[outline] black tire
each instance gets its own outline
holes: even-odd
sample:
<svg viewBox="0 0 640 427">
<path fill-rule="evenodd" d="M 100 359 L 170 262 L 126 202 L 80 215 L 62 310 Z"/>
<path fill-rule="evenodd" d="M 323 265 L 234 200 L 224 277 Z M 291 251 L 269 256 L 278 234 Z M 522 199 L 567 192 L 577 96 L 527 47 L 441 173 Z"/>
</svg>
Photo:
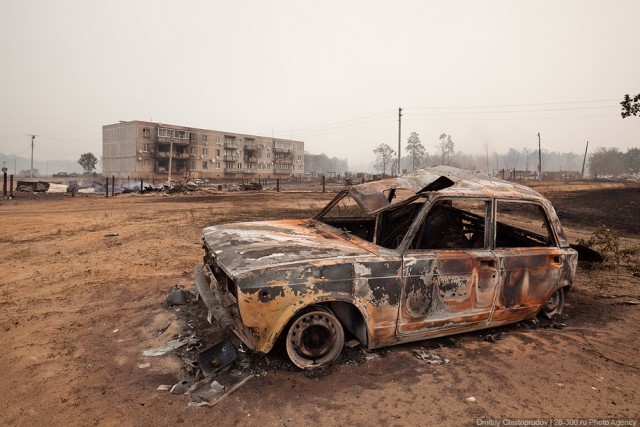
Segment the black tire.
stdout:
<svg viewBox="0 0 640 427">
<path fill-rule="evenodd" d="M 320 307 L 314 307 L 298 315 L 290 327 L 286 337 L 286 349 L 291 362 L 303 369 L 312 369 L 325 366 L 336 359 L 342 351 L 344 344 L 344 331 L 339 321 L 330 311 Z"/>
<path fill-rule="evenodd" d="M 565 297 L 565 293 L 564 288 L 558 288 L 549 298 L 543 307 L 541 313 L 544 317 L 548 319 L 552 319 L 556 317 L 561 314 L 563 310 Z"/>
</svg>

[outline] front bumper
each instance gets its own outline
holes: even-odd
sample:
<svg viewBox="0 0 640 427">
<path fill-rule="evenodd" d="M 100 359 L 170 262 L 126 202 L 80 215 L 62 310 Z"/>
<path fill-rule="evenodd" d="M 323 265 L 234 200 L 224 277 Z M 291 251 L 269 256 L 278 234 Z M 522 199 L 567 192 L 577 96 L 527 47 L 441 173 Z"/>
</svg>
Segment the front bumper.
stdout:
<svg viewBox="0 0 640 427">
<path fill-rule="evenodd" d="M 212 324 L 214 319 L 222 329 L 229 328 L 246 345 L 251 349 L 255 350 L 252 336 L 243 324 L 240 317 L 236 299 L 227 290 L 221 290 L 219 284 L 207 265 L 199 265 L 194 268 L 195 281 L 196 289 L 209 311 L 209 320 Z"/>
</svg>

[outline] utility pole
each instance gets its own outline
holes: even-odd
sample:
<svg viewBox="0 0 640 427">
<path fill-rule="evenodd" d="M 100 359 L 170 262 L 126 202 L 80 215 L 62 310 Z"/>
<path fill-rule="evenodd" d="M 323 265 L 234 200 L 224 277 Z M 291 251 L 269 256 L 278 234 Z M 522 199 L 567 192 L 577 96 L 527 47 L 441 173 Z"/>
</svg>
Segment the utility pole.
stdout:
<svg viewBox="0 0 640 427">
<path fill-rule="evenodd" d="M 490 176 L 489 167 L 489 161 L 488 150 L 488 146 L 489 145 L 485 144 L 486 154 L 486 159 L 487 175 Z"/>
<path fill-rule="evenodd" d="M 590 141 L 587 141 L 585 151 L 582 168 L 581 175 L 581 179 L 584 179 L 584 173 L 586 161 L 588 148 L 589 142 Z"/>
<path fill-rule="evenodd" d="M 172 166 L 173 148 L 173 137 L 170 141 L 169 163 L 168 166 L 168 178 L 167 182 L 170 186 L 171 180 L 171 170 Z"/>
<path fill-rule="evenodd" d="M 34 146 L 34 141 L 36 136 L 38 136 L 39 135 L 29 134 L 26 136 L 31 136 L 31 165 L 30 174 L 31 178 L 34 178 L 33 168 L 33 164 Z"/>
<path fill-rule="evenodd" d="M 539 147 L 539 155 L 538 174 L 538 180 L 540 181 L 542 180 L 542 176 L 541 157 L 541 136 L 539 132 L 538 131 Z"/>
<path fill-rule="evenodd" d="M 402 108 L 399 108 L 399 116 L 398 120 L 399 124 L 398 129 L 398 159 L 397 172 L 397 176 L 400 176 L 401 172 L 401 124 L 402 112 Z"/>
</svg>

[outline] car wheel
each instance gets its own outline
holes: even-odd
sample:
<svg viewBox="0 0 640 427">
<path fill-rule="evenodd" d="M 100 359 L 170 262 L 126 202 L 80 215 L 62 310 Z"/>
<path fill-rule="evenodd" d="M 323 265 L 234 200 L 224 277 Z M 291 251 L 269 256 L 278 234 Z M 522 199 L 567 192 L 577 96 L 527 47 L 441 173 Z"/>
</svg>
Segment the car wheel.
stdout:
<svg viewBox="0 0 640 427">
<path fill-rule="evenodd" d="M 563 288 L 560 288 L 553 293 L 547 301 L 544 306 L 541 312 L 545 318 L 552 319 L 561 314 L 564 306 L 564 297 L 565 293 Z"/>
<path fill-rule="evenodd" d="M 314 308 L 298 316 L 289 329 L 286 339 L 286 350 L 291 361 L 297 366 L 303 369 L 311 369 L 323 366 L 336 359 L 342 351 L 344 343 L 344 331 L 338 319 L 328 310 L 318 307 Z"/>
</svg>

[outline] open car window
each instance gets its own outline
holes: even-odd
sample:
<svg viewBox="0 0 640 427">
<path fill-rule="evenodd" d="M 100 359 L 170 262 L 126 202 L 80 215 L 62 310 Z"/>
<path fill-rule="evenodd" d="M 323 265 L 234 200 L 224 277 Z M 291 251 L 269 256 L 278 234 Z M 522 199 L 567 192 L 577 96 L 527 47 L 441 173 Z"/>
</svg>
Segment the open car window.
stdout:
<svg viewBox="0 0 640 427">
<path fill-rule="evenodd" d="M 489 200 L 462 198 L 457 199 L 438 200 L 431 207 L 424 220 L 418 229 L 409 248 L 413 250 L 423 250 L 485 248 L 485 225 L 486 213 L 489 207 Z"/>
<path fill-rule="evenodd" d="M 496 210 L 496 248 L 503 248 L 556 246 L 556 242 L 549 223 L 546 213 L 542 207 L 535 203 L 498 200 Z"/>
</svg>

